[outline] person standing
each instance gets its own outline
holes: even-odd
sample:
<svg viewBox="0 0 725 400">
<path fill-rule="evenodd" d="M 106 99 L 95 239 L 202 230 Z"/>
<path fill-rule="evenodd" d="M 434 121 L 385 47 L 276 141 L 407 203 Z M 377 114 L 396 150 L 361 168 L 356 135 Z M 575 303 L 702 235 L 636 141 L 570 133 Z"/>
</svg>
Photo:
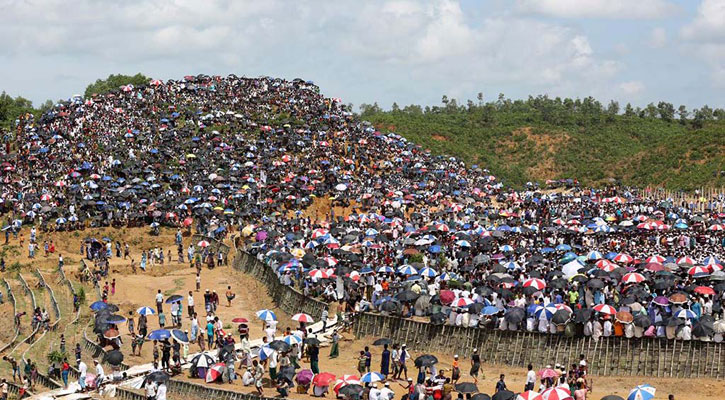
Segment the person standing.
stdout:
<svg viewBox="0 0 725 400">
<path fill-rule="evenodd" d="M 96 390 L 98 390 L 103 381 L 105 377 L 104 370 L 102 366 L 99 362 L 98 360 L 94 360 L 95 370 L 96 374 L 95 383 Z"/>
<path fill-rule="evenodd" d="M 365 362 L 365 368 L 366 372 L 370 372 L 371 366 L 372 355 L 370 351 L 369 350 L 369 346 L 365 346 L 364 350 Z"/>
<path fill-rule="evenodd" d="M 0 384 L 0 399 L 3 400 L 7 400 L 8 396 L 9 386 L 5 378 L 2 378 L 2 380 Z"/>
<path fill-rule="evenodd" d="M 260 396 L 263 395 L 263 380 L 264 370 L 259 363 L 257 359 L 254 359 L 252 363 L 252 367 L 254 379 L 255 388 Z M 313 371 L 314 373 L 314 368 Z"/>
<path fill-rule="evenodd" d="M 315 375 L 319 373 L 319 347 L 315 344 L 311 344 L 309 347 L 308 352 L 310 360 L 311 368 L 311 369 Z"/>
<path fill-rule="evenodd" d="M 158 387 L 156 391 L 156 400 L 167 400 L 167 389 L 165 383 L 161 382 Z"/>
<path fill-rule="evenodd" d="M 155 299 L 156 301 L 157 311 L 159 314 L 163 312 L 163 294 L 161 293 L 161 289 L 158 289 L 157 292 Z"/>
<path fill-rule="evenodd" d="M 79 375 L 78 382 L 82 393 L 86 388 L 86 380 L 87 370 L 88 368 L 86 364 L 81 359 L 78 363 L 78 369 Z"/>
<path fill-rule="evenodd" d="M 187 303 L 188 313 L 190 318 L 194 318 L 193 317 L 195 313 L 194 304 L 194 299 L 192 291 L 189 291 L 188 294 L 187 299 Z"/>
<path fill-rule="evenodd" d="M 380 373 L 386 378 L 384 378 L 386 381 L 390 372 L 390 358 L 391 354 L 389 350 L 388 349 L 388 344 L 384 344 L 384 348 L 382 353 L 381 356 Z"/>
<path fill-rule="evenodd" d="M 399 379 L 401 374 L 404 374 L 405 379 L 408 380 L 407 371 L 407 361 L 410 357 L 410 355 L 405 344 L 403 344 L 399 353 L 400 354 L 399 359 L 399 370 L 396 379 Z"/>
<path fill-rule="evenodd" d="M 335 329 L 332 334 L 331 339 L 332 343 L 329 358 L 337 358 L 339 355 L 339 335 Z"/>
<path fill-rule="evenodd" d="M 471 357 L 471 367 L 470 374 L 473 379 L 474 379 L 474 383 L 477 384 L 478 382 L 478 376 L 479 374 L 481 361 L 477 349 L 473 348 L 473 353 Z"/>
<path fill-rule="evenodd" d="M 504 379 L 505 379 L 505 375 L 503 374 L 500 375 L 500 380 L 496 383 L 495 392 L 496 393 L 498 393 L 500 391 L 507 390 L 507 388 Z"/>
<path fill-rule="evenodd" d="M 536 374 L 533 370 L 533 368 L 532 364 L 528 364 L 528 368 L 527 366 L 528 371 L 526 377 L 524 392 L 525 391 L 533 390 L 534 388 L 535 383 L 536 379 Z"/>
<path fill-rule="evenodd" d="M 155 400 L 156 398 L 156 383 L 154 382 L 148 382 L 145 386 L 145 391 L 146 399 L 149 400 Z"/>
<path fill-rule="evenodd" d="M 70 370 L 70 366 L 68 362 L 67 358 L 64 358 L 62 363 L 61 370 L 61 375 L 63 383 L 63 388 L 66 389 L 68 388 L 68 378 Z"/>
</svg>

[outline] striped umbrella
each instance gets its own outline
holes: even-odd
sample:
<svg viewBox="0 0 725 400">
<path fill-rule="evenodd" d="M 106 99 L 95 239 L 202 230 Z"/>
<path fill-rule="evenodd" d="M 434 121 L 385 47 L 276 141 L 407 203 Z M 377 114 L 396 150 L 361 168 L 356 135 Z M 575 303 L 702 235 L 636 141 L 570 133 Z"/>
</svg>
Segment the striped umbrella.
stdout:
<svg viewBox="0 0 725 400">
<path fill-rule="evenodd" d="M 654 398 L 655 394 L 656 388 L 647 384 L 639 385 L 632 390 L 626 400 L 650 400 Z"/>
</svg>

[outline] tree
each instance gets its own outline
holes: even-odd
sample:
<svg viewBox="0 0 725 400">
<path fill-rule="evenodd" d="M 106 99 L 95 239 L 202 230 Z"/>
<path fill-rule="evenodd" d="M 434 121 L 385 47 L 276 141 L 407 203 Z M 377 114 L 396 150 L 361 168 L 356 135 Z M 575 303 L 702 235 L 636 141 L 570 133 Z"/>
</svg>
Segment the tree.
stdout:
<svg viewBox="0 0 725 400">
<path fill-rule="evenodd" d="M 393 103 L 391 108 L 392 112 L 398 112 L 400 111 L 400 107 L 398 106 L 397 102 L 395 102 Z"/>
<path fill-rule="evenodd" d="M 0 95 L 0 126 L 9 127 L 13 125 L 18 117 L 26 113 L 32 113 L 36 112 L 32 105 L 31 101 L 20 96 L 14 98 L 3 91 Z"/>
<path fill-rule="evenodd" d="M 479 107 L 483 105 L 484 101 L 484 96 L 482 92 L 479 92 L 477 95 L 478 105 Z"/>
<path fill-rule="evenodd" d="M 661 119 L 667 122 L 671 122 L 674 118 L 675 112 L 674 106 L 670 103 L 662 101 L 660 101 L 657 106 L 658 112 Z"/>
<path fill-rule="evenodd" d="M 636 115 L 635 111 L 631 104 L 629 103 L 627 103 L 625 107 L 624 115 L 629 117 L 634 116 Z"/>
<path fill-rule="evenodd" d="M 648 118 L 652 118 L 652 119 L 656 118 L 658 114 L 658 110 L 656 106 L 652 103 L 650 103 L 646 106 L 645 111 L 645 116 Z"/>
<path fill-rule="evenodd" d="M 96 94 L 102 94 L 119 89 L 119 87 L 130 84 L 137 86 L 144 85 L 148 83 L 151 79 L 140 73 L 132 76 L 128 75 L 116 74 L 118 75 L 111 74 L 105 80 L 99 79 L 93 83 L 88 85 L 85 91 L 85 97 L 89 98 Z"/>
<path fill-rule="evenodd" d="M 689 113 L 685 105 L 680 105 L 678 108 L 678 115 L 680 124 L 684 125 L 687 121 L 687 120 Z"/>
</svg>

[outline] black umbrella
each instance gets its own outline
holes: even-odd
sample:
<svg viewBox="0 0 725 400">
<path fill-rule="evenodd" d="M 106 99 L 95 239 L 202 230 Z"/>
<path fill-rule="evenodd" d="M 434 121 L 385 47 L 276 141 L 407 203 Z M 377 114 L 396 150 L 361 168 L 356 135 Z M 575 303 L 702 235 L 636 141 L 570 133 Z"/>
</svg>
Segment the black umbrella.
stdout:
<svg viewBox="0 0 725 400">
<path fill-rule="evenodd" d="M 491 398 L 489 395 L 482 393 L 477 393 L 471 397 L 471 400 L 491 400 Z"/>
<path fill-rule="evenodd" d="M 600 289 L 604 288 L 605 284 L 604 283 L 601 279 L 596 278 L 589 280 L 587 283 L 587 287 L 588 287 L 592 289 Z"/>
<path fill-rule="evenodd" d="M 177 302 L 181 302 L 183 299 L 184 298 L 180 295 L 172 295 L 164 302 L 167 304 L 171 304 Z"/>
<path fill-rule="evenodd" d="M 439 313 L 435 313 L 430 316 L 430 320 L 433 325 L 443 325 L 445 322 L 447 318 L 446 318 L 445 314 L 438 312 Z"/>
<path fill-rule="evenodd" d="M 349 384 L 347 385 L 342 387 L 339 391 L 340 394 L 353 397 L 358 396 L 363 392 L 363 388 L 361 385 L 355 384 Z"/>
<path fill-rule="evenodd" d="M 304 343 L 309 345 L 318 346 L 322 343 L 316 338 L 314 337 L 309 337 L 304 339 Z"/>
<path fill-rule="evenodd" d="M 493 395 L 492 400 L 512 400 L 515 398 L 516 394 L 508 390 L 503 390 L 498 392 Z"/>
<path fill-rule="evenodd" d="M 558 278 L 550 281 L 548 284 L 549 287 L 555 289 L 563 289 L 567 287 L 569 283 L 564 279 Z"/>
<path fill-rule="evenodd" d="M 623 400 L 625 399 L 617 395 L 608 395 L 603 397 L 602 396 L 601 400 Z"/>
<path fill-rule="evenodd" d="M 291 346 L 287 343 L 283 341 L 279 340 L 273 340 L 269 345 L 271 348 L 280 352 L 286 352 L 290 350 Z"/>
<path fill-rule="evenodd" d="M 634 318 L 633 322 L 635 326 L 645 329 L 652 325 L 650 318 L 646 315 L 638 313 Z"/>
<path fill-rule="evenodd" d="M 507 309 L 505 313 L 504 318 L 507 322 L 516 324 L 522 322 L 525 318 L 526 312 L 523 308 L 517 307 Z"/>
<path fill-rule="evenodd" d="M 219 349 L 218 356 L 218 360 L 219 362 L 223 362 L 225 361 L 235 353 L 235 350 L 233 345 L 226 345 Z"/>
<path fill-rule="evenodd" d="M 455 390 L 460 393 L 474 393 L 478 392 L 478 388 L 477 388 L 476 384 L 468 382 L 464 382 L 455 385 Z"/>
<path fill-rule="evenodd" d="M 426 367 L 434 365 L 438 363 L 438 359 L 435 356 L 427 354 L 426 355 L 422 355 L 416 358 L 414 362 L 415 366 L 419 368 L 424 367 Z"/>
<path fill-rule="evenodd" d="M 714 325 L 712 321 L 700 321 L 693 327 L 692 334 L 697 337 L 707 337 L 712 336 L 715 332 Z"/>
<path fill-rule="evenodd" d="M 123 354 L 119 351 L 117 350 L 113 350 L 109 352 L 108 352 L 105 357 L 104 359 L 107 363 L 115 366 L 121 364 L 124 358 Z"/>
<path fill-rule="evenodd" d="M 573 318 L 574 322 L 579 323 L 585 323 L 591 318 L 593 311 L 590 309 L 575 309 L 573 314 Z"/>
<path fill-rule="evenodd" d="M 380 307 L 382 311 L 391 312 L 395 312 L 399 310 L 400 308 L 400 303 L 396 301 L 386 301 L 381 304 Z"/>
<path fill-rule="evenodd" d="M 295 371 L 294 367 L 290 365 L 291 366 L 286 366 L 281 368 L 279 372 L 279 376 L 283 377 L 285 379 L 290 382 L 293 382 L 293 379 L 295 375 Z"/>
<path fill-rule="evenodd" d="M 405 290 L 395 295 L 395 298 L 402 302 L 407 302 L 416 300 L 420 295 L 410 290 Z"/>
<path fill-rule="evenodd" d="M 373 342 L 373 345 L 378 346 L 388 345 L 392 343 L 392 342 L 390 339 L 386 338 L 379 338 Z"/>
<path fill-rule="evenodd" d="M 110 315 L 99 318 L 102 322 L 110 324 L 118 324 L 126 321 L 126 318 L 123 317 L 119 315 L 113 314 L 111 315 Z"/>
<path fill-rule="evenodd" d="M 161 383 L 166 382 L 169 380 L 169 376 L 166 372 L 160 371 L 156 371 L 151 373 L 146 376 L 142 385 L 143 386 L 148 383 L 150 382 L 157 383 Z"/>
<path fill-rule="evenodd" d="M 566 324 L 569 320 L 571 315 L 568 310 L 562 309 L 558 309 L 553 315 L 551 321 L 556 325 L 561 325 Z"/>
<path fill-rule="evenodd" d="M 469 313 L 476 314 L 480 313 L 481 311 L 485 306 L 483 303 L 472 303 L 474 304 L 470 304 L 467 308 L 469 312 Z"/>
</svg>

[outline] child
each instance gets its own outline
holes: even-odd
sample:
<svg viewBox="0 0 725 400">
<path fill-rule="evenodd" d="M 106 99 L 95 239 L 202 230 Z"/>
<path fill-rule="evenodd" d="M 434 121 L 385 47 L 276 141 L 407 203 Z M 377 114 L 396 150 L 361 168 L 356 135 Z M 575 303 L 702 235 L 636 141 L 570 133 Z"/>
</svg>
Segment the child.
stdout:
<svg viewBox="0 0 725 400">
<path fill-rule="evenodd" d="M 166 321 L 166 317 L 164 313 L 165 312 L 160 312 L 158 315 L 159 324 L 161 329 L 163 329 L 165 325 Z"/>
</svg>

